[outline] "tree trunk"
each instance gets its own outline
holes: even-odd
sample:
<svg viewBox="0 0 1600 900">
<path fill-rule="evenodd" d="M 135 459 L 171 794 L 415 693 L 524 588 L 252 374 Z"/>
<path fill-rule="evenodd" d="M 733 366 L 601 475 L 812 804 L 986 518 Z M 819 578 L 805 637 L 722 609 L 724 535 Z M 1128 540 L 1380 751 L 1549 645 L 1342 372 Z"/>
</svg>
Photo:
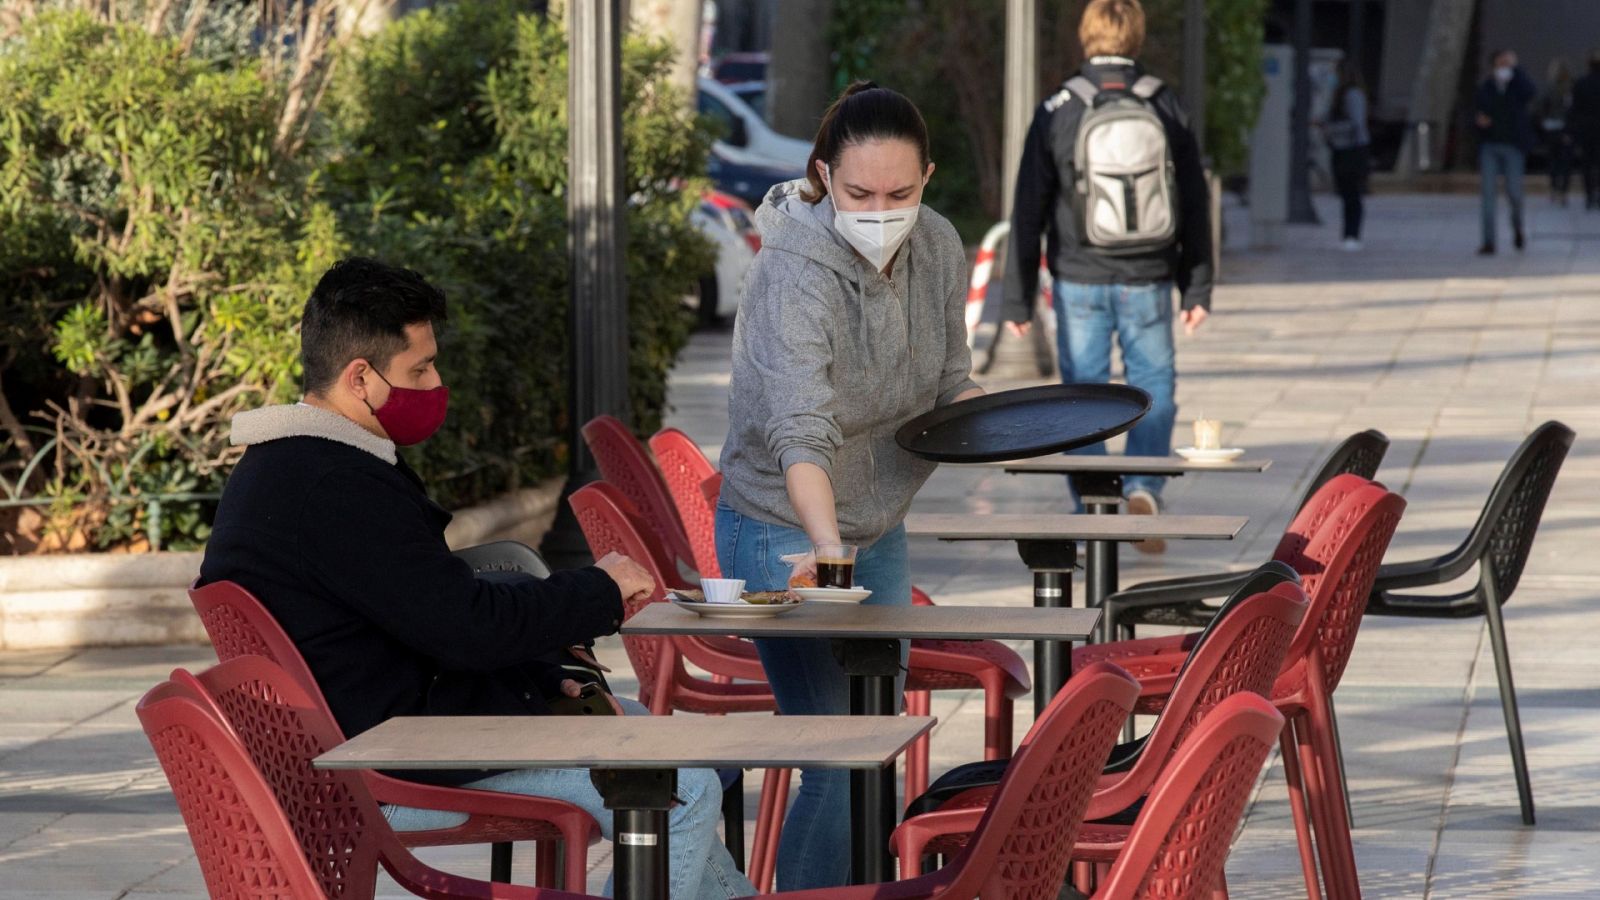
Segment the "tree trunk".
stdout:
<svg viewBox="0 0 1600 900">
<path fill-rule="evenodd" d="M 767 107 L 772 126 L 781 133 L 807 139 L 814 135 L 822 115 L 833 97 L 832 70 L 826 32 L 832 9 L 832 0 L 784 0 L 777 5 L 771 54 Z"/>
<path fill-rule="evenodd" d="M 670 41 L 676 54 L 670 81 L 680 89 L 691 107 L 695 104 L 696 82 L 700 61 L 700 43 L 702 0 L 631 0 L 629 8 L 633 23 L 646 33 Z"/>
<path fill-rule="evenodd" d="M 1445 136 L 1448 132 L 1455 98 L 1471 30 L 1477 0 L 1432 0 L 1420 63 L 1412 87 L 1409 109 L 1409 124 L 1428 123 L 1429 145 L 1426 149 L 1430 159 L 1438 160 Z M 1397 167 L 1398 172 L 1408 176 L 1415 174 L 1418 155 L 1417 132 L 1413 126 L 1406 133 Z"/>
</svg>

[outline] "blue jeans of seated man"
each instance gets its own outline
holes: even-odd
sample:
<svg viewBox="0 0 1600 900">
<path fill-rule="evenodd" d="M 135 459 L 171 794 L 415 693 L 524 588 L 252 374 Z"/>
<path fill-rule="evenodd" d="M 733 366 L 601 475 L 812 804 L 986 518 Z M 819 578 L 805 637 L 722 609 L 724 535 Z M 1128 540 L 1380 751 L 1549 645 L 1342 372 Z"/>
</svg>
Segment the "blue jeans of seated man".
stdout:
<svg viewBox="0 0 1600 900">
<path fill-rule="evenodd" d="M 683 802 L 668 813 L 670 900 L 723 900 L 755 894 L 753 886 L 738 869 L 716 831 L 721 814 L 721 782 L 717 772 L 710 769 L 681 769 L 676 794 Z M 590 771 L 581 769 L 552 769 L 504 771 L 470 783 L 468 787 L 562 800 L 582 808 L 596 819 L 606 840 L 614 840 L 614 820 L 590 778 Z M 383 813 L 395 831 L 413 831 L 452 827 L 467 820 L 463 813 L 384 805 Z M 648 709 L 634 700 L 617 697 L 626 715 L 649 715 Z M 602 895 L 613 896 L 613 880 L 608 878 Z M 566 885 L 567 891 L 585 893 L 585 885 Z"/>
<path fill-rule="evenodd" d="M 1110 383 L 1113 337 L 1122 353 L 1126 382 L 1151 394 L 1152 409 L 1127 433 L 1126 454 L 1132 456 L 1168 456 L 1171 451 L 1171 440 L 1176 412 L 1175 391 L 1176 376 L 1171 282 L 1140 284 L 1086 284 L 1055 280 L 1053 287 L 1053 304 L 1057 319 L 1057 349 L 1063 383 Z M 1159 476 L 1130 476 L 1124 479 L 1124 491 L 1147 490 L 1158 499 L 1165 479 Z M 1107 452 L 1102 442 L 1072 452 L 1103 455 Z"/>
<path fill-rule="evenodd" d="M 1480 146 L 1481 229 L 1483 246 L 1493 248 L 1496 244 L 1497 224 L 1496 205 L 1497 181 L 1503 176 L 1510 208 L 1511 220 L 1514 232 L 1521 233 L 1523 226 L 1524 196 L 1523 192 L 1526 154 L 1520 147 L 1505 143 L 1489 142 Z"/>
<path fill-rule="evenodd" d="M 851 840 L 848 771 L 840 769 L 803 769 L 801 773 L 799 792 L 786 817 L 777 858 L 777 889 L 785 891 L 842 886 L 849 882 Z M 828 639 L 767 639 L 755 641 L 780 711 L 786 715 L 841 715 L 849 713 L 848 678 L 834 657 Z M 780 590 L 786 588 L 791 567 L 779 557 L 809 551 L 813 546 L 804 531 L 745 517 L 720 502 L 716 514 L 717 559 L 725 577 L 745 579 L 747 590 Z M 911 587 L 905 530 L 901 524 L 870 545 L 859 547 L 854 573 L 855 583 L 874 591 L 864 603 L 903 606 L 910 605 Z M 901 642 L 902 668 L 908 656 L 909 643 Z"/>
</svg>

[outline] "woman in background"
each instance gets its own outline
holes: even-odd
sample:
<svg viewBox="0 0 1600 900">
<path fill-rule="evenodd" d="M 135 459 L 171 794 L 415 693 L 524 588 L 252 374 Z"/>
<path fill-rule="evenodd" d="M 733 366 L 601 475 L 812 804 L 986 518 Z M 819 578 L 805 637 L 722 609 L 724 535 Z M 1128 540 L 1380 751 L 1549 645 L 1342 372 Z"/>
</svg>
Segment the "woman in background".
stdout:
<svg viewBox="0 0 1600 900">
<path fill-rule="evenodd" d="M 1333 100 L 1328 119 L 1323 126 L 1324 136 L 1332 152 L 1332 168 L 1336 189 L 1342 201 L 1343 215 L 1342 248 L 1347 251 L 1361 250 L 1361 233 L 1364 215 L 1364 200 L 1370 168 L 1370 134 L 1368 128 L 1368 99 L 1359 67 L 1355 62 L 1347 61 L 1340 66 L 1340 81 Z"/>
</svg>

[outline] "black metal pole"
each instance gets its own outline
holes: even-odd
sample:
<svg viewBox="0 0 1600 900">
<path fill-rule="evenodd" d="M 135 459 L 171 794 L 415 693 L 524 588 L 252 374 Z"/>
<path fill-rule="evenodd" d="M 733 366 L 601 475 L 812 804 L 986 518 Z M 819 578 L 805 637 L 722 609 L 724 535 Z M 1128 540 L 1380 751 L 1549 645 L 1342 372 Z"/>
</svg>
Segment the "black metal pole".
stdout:
<svg viewBox="0 0 1600 900">
<path fill-rule="evenodd" d="M 896 798 L 896 766 L 892 761 L 883 768 L 850 770 L 852 840 L 851 845 L 851 880 L 853 884 L 874 884 L 891 880 L 894 866 L 889 849 L 889 839 L 898 820 Z M 893 639 L 874 640 L 835 640 L 832 645 L 833 653 L 849 677 L 850 691 L 850 714 L 854 716 L 893 716 L 898 714 L 896 683 L 901 667 L 901 642 Z"/>
<path fill-rule="evenodd" d="M 1205 151 L 1207 86 L 1206 29 L 1206 0 L 1185 0 L 1183 23 L 1183 86 L 1184 104 L 1203 157 Z"/>
<path fill-rule="evenodd" d="M 1017 541 L 1020 557 L 1033 574 L 1034 590 L 1034 607 L 1039 608 L 1067 608 L 1071 606 L 1071 576 L 1076 563 L 1076 544 L 1071 541 L 1024 541 Z M 1037 718 L 1071 675 L 1071 642 L 1036 641 L 1034 652 L 1034 705 Z"/>
<path fill-rule="evenodd" d="M 596 465 L 579 431 L 593 416 L 608 413 L 629 421 L 627 314 L 625 274 L 626 243 L 621 118 L 621 0 L 588 0 L 567 5 L 569 53 L 569 165 L 568 170 L 569 284 L 569 471 L 554 523 L 541 547 L 548 559 L 562 567 L 584 562 L 589 558 L 587 545 L 567 502 L 571 492 L 597 478 Z"/>
<path fill-rule="evenodd" d="M 1319 220 L 1311 200 L 1310 181 L 1310 135 L 1312 92 L 1310 76 L 1310 64 L 1313 21 L 1312 0 L 1296 0 L 1293 24 L 1294 73 L 1291 127 L 1288 222 L 1293 223 L 1318 224 Z"/>
<path fill-rule="evenodd" d="M 1366 0 L 1350 0 L 1347 58 L 1359 71 L 1364 73 Z"/>
<path fill-rule="evenodd" d="M 667 900 L 670 886 L 668 813 L 673 804 L 677 785 L 677 771 L 670 769 L 592 770 L 591 779 L 614 818 L 614 887 L 617 900 Z"/>
</svg>

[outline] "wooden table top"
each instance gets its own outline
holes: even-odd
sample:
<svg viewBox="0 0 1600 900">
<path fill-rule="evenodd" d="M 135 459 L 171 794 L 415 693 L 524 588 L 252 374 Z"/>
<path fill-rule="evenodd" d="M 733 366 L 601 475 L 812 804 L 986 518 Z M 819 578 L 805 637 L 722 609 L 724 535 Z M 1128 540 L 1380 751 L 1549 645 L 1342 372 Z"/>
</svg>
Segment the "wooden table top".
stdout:
<svg viewBox="0 0 1600 900">
<path fill-rule="evenodd" d="M 747 637 L 878 638 L 972 640 L 1084 641 L 1092 633 L 1101 615 L 1099 609 L 1040 609 L 1029 607 L 899 606 L 863 605 L 809 602 L 786 614 L 770 618 L 707 618 L 665 602 L 649 604 L 621 626 L 624 635 L 731 635 Z"/>
<path fill-rule="evenodd" d="M 984 464 L 990 467 L 1000 467 L 1006 472 L 1015 474 L 1038 473 L 1072 474 L 1077 473 L 1101 473 L 1125 475 L 1163 475 L 1174 476 L 1194 472 L 1260 473 L 1270 468 L 1273 460 L 1241 458 L 1225 462 L 1193 462 L 1178 456 L 1134 456 L 1058 454 L 1039 458 Z"/>
<path fill-rule="evenodd" d="M 433 769 L 603 768 L 610 769 L 819 767 L 865 769 L 884 767 L 937 722 L 933 717 L 896 716 L 671 716 L 586 717 L 581 723 L 550 716 L 461 717 L 394 717 L 319 756 L 313 763 L 319 768 L 424 770 Z"/>
<path fill-rule="evenodd" d="M 1231 540 L 1248 524 L 1248 518 L 1240 516 L 1043 514 L 912 514 L 904 521 L 908 536 L 933 537 L 945 540 L 1058 540 L 1139 541 L 1148 539 Z"/>
</svg>

